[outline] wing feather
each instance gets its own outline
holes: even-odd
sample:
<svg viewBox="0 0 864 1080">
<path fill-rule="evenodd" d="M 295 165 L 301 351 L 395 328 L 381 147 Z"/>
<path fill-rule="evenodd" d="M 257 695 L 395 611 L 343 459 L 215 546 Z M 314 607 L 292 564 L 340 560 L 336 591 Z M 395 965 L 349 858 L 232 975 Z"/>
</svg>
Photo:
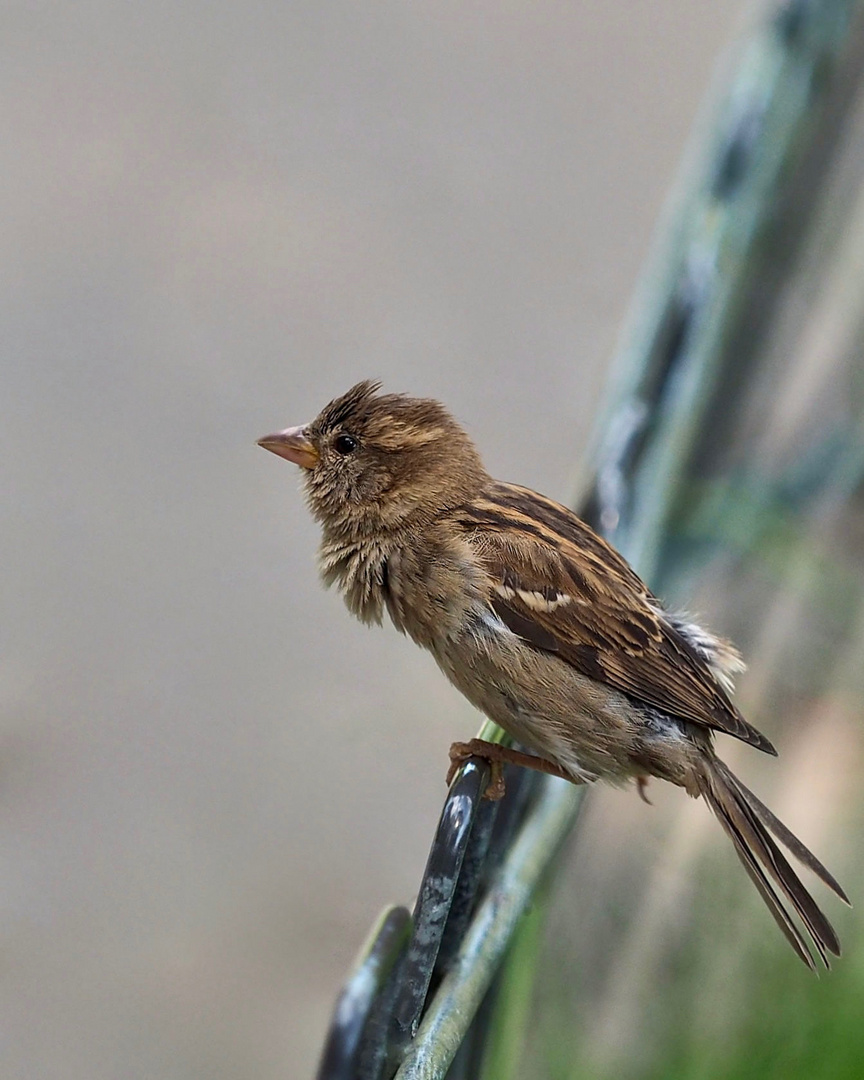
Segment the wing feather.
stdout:
<svg viewBox="0 0 864 1080">
<path fill-rule="evenodd" d="M 540 651 L 555 654 L 585 675 L 671 715 L 734 736 L 769 753 L 775 752 L 769 741 L 743 719 L 704 657 L 665 616 L 659 603 L 622 557 L 568 509 L 525 488 L 495 482 L 489 485 L 485 495 L 460 510 L 456 519 L 491 579 L 492 606 L 500 619 L 515 633 Z"/>
</svg>

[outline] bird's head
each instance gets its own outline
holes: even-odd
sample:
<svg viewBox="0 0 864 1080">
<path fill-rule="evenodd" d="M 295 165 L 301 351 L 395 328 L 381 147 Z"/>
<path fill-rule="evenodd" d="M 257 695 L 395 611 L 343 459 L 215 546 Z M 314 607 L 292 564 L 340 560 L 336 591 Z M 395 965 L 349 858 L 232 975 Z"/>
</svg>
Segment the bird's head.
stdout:
<svg viewBox="0 0 864 1080">
<path fill-rule="evenodd" d="M 263 437 L 258 445 L 302 467 L 309 507 L 326 530 L 359 537 L 403 525 L 409 520 L 432 519 L 442 511 L 466 501 L 483 483 L 486 473 L 470 438 L 438 401 L 394 394 L 378 394 L 379 384 L 364 380 L 328 404 L 312 422 Z"/>
</svg>

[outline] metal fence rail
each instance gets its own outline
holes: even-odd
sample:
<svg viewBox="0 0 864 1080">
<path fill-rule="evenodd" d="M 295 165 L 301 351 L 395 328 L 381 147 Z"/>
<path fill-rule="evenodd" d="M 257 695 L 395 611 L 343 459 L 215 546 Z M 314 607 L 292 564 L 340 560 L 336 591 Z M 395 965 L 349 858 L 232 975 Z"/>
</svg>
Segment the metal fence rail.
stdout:
<svg viewBox="0 0 864 1080">
<path fill-rule="evenodd" d="M 864 50 L 863 4 L 845 0 L 793 0 L 761 11 L 703 114 L 636 298 L 615 366 L 580 513 L 613 541 L 660 593 L 670 580 L 666 540 L 689 476 L 703 458 L 707 440 L 716 451 L 731 430 L 720 421 L 747 390 L 750 359 L 769 329 L 773 311 L 830 164 L 859 81 Z M 446 800 L 413 913 L 402 907 L 388 908 L 364 948 L 337 1003 L 318 1072 L 319 1080 L 430 1080 L 484 1077 L 507 1080 L 503 1065 L 492 1072 L 496 978 L 522 918 L 578 816 L 584 789 L 522 770 L 508 770 L 506 798 L 499 804 L 483 800 L 488 767 L 472 760 L 456 776 Z M 488 723 L 480 733 L 483 739 L 504 740 L 501 730 Z"/>
</svg>

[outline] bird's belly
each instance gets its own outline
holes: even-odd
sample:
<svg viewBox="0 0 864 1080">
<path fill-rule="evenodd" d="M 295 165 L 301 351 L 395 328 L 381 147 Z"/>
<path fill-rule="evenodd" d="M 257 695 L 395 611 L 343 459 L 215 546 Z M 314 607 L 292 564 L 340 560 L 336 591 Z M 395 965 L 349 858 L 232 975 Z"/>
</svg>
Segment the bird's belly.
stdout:
<svg viewBox="0 0 864 1080">
<path fill-rule="evenodd" d="M 641 707 L 621 693 L 583 675 L 557 657 L 537 651 L 507 629 L 501 630 L 485 612 L 479 629 L 476 625 L 458 638 L 436 643 L 432 650 L 442 671 L 472 704 L 512 736 L 538 754 L 563 766 L 577 781 L 601 780 L 622 783 L 636 775 L 653 774 L 676 783 L 684 783 L 696 748 L 678 722 L 667 716 L 662 724 L 660 714 L 649 718 Z"/>
<path fill-rule="evenodd" d="M 538 754 L 560 764 L 578 780 L 626 780 L 635 774 L 632 757 L 639 736 L 629 715 L 632 705 L 621 695 L 584 676 L 557 658 L 539 653 L 510 632 L 502 633 L 486 626 L 482 631 L 465 634 L 458 639 L 440 643 L 432 650 L 442 671 L 472 704 L 516 739 Z"/>
</svg>

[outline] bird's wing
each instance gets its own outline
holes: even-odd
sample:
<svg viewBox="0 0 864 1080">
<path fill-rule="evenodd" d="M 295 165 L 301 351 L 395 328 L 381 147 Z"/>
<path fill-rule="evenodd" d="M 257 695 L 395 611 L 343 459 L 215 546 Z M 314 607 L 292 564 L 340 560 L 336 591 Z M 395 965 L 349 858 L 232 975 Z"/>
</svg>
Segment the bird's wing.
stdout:
<svg viewBox="0 0 864 1080">
<path fill-rule="evenodd" d="M 459 510 L 456 520 L 490 579 L 492 608 L 510 630 L 538 650 L 558 656 L 586 676 L 671 715 L 734 736 L 766 752 L 776 753 L 768 740 L 744 720 L 700 653 L 664 616 L 659 603 L 620 555 L 569 510 L 525 488 L 492 482 L 481 497 Z"/>
</svg>

